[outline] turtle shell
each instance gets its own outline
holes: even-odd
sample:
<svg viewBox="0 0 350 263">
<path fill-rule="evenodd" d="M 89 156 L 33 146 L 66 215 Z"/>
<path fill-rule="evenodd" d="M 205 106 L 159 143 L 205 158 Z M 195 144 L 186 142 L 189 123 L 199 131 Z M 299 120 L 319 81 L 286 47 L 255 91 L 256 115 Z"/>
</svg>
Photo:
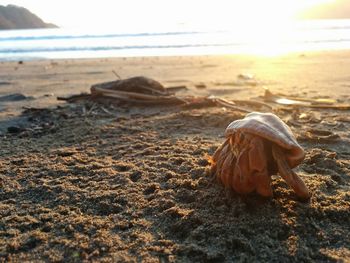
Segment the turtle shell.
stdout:
<svg viewBox="0 0 350 263">
<path fill-rule="evenodd" d="M 261 137 L 278 145 L 283 148 L 286 155 L 287 161 L 291 168 L 295 167 L 301 163 L 305 157 L 305 153 L 301 146 L 297 142 L 291 130 L 280 118 L 275 115 L 271 113 L 265 113 L 253 112 L 246 115 L 244 119 L 237 120 L 230 123 L 225 132 L 225 136 L 228 137 L 232 135 L 238 131 L 245 132 Z"/>
</svg>

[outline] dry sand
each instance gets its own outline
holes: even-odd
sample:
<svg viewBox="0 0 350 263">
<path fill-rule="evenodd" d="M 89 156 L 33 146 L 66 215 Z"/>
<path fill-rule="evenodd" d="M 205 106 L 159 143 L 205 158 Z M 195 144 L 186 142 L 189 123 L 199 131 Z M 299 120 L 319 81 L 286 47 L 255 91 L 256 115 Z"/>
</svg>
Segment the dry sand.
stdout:
<svg viewBox="0 0 350 263">
<path fill-rule="evenodd" d="M 306 159 L 297 170 L 312 192 L 310 202 L 300 202 L 281 178 L 275 177 L 273 181 L 274 198 L 267 200 L 255 195 L 241 196 L 227 191 L 220 185 L 211 181 L 208 175 L 208 158 L 223 141 L 223 131 L 231 121 L 244 117 L 242 113 L 223 108 L 184 109 L 177 107 L 147 107 L 125 105 L 101 107 L 92 103 L 65 104 L 56 100 L 56 96 L 89 90 L 90 85 L 115 79 L 114 71 L 123 78 L 142 75 L 156 79 L 166 86 L 185 85 L 190 89 L 182 94 L 214 95 L 230 99 L 259 98 L 265 86 L 272 91 L 309 98 L 333 98 L 344 103 L 350 103 L 350 51 L 300 54 L 273 58 L 261 58 L 237 56 L 221 56 L 68 60 L 25 62 L 21 64 L 10 62 L 0 63 L 0 96 L 18 92 L 34 98 L 15 102 L 0 102 L 0 124 L 1 136 L 0 159 L 0 261 L 54 261 L 75 262 L 83 260 L 121 262 L 288 262 L 333 261 L 350 262 L 350 122 L 349 111 L 290 109 L 275 106 L 274 112 L 288 123 L 306 152 Z M 311 129 L 332 132 L 334 136 L 318 140 L 309 137 Z M 254 74 L 256 85 L 241 83 L 237 78 L 237 74 Z M 40 110 L 28 110 L 20 116 L 21 106 L 47 108 Z M 13 134 L 6 132 L 10 125 L 23 130 Z"/>
</svg>

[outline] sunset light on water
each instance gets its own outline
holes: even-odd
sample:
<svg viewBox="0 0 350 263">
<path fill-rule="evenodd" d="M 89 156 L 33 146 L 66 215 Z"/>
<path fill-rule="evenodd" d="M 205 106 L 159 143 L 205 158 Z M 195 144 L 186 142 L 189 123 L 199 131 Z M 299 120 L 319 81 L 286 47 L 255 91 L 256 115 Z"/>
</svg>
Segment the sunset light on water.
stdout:
<svg viewBox="0 0 350 263">
<path fill-rule="evenodd" d="M 233 1 L 225 0 L 199 2 L 182 0 L 178 1 L 168 2 L 158 0 L 142 1 L 109 1 L 103 0 L 98 2 L 67 1 L 45 2 L 16 0 L 7 2 L 30 7 L 34 12 L 41 14 L 44 19 L 59 26 L 59 30 L 24 32 L 9 39 L 22 39 L 20 34 L 32 36 L 31 41 L 10 43 L 5 33 L 0 34 L 0 51 L 6 52 L 6 57 L 11 56 L 11 52 L 18 55 L 30 51 L 32 56 L 73 57 L 85 56 L 89 57 L 100 56 L 178 55 L 205 54 L 250 54 L 262 56 L 276 56 L 293 52 L 301 52 L 307 50 L 340 49 L 350 44 L 342 39 L 343 32 L 338 30 L 331 34 L 327 31 L 331 28 L 338 29 L 338 24 L 320 25 L 325 27 L 319 30 L 317 22 L 302 20 L 298 18 L 312 14 L 313 8 L 334 2 L 336 0 L 314 0 L 300 1 L 286 0 L 282 1 L 274 0 L 259 1 L 255 0 L 237 0 Z M 45 34 L 49 41 L 57 37 L 57 41 L 46 42 Z M 74 54 L 74 50 L 84 52 Z M 67 36 L 66 41 L 61 36 Z M 316 23 L 317 30 L 313 30 Z M 53 55 L 54 51 L 61 51 Z"/>
</svg>

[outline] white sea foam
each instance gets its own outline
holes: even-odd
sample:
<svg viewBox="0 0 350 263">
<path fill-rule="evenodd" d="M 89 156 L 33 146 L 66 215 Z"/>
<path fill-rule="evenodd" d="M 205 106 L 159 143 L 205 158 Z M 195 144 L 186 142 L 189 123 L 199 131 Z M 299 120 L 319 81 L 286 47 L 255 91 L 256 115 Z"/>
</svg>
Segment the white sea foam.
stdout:
<svg viewBox="0 0 350 263">
<path fill-rule="evenodd" d="M 133 56 L 156 56 L 179 55 L 220 54 L 247 54 L 276 55 L 291 52 L 297 52 L 342 49 L 350 49 L 350 20 L 306 20 L 291 24 L 287 27 L 276 30 L 270 28 L 260 29 L 253 28 L 245 29 L 241 24 L 234 28 L 221 28 L 208 31 L 202 28 L 194 28 L 186 25 L 166 31 L 162 30 L 143 31 L 127 30 L 120 31 L 114 30 L 76 31 L 61 29 L 45 29 L 0 31 L 0 60 L 37 59 L 72 58 L 110 57 Z"/>
</svg>

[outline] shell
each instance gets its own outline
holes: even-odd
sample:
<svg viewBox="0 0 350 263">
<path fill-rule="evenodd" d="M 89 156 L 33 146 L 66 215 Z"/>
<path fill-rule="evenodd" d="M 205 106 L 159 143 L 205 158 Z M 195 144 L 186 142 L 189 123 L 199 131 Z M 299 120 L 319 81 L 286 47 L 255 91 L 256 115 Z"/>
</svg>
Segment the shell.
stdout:
<svg viewBox="0 0 350 263">
<path fill-rule="evenodd" d="M 275 115 L 270 113 L 266 113 L 252 112 L 243 119 L 234 121 L 226 128 L 225 135 L 227 137 L 234 135 L 237 131 L 250 133 L 254 135 L 259 136 L 278 145 L 283 148 L 286 155 L 287 161 L 291 168 L 293 168 L 300 164 L 305 158 L 305 153 L 302 147 L 298 143 L 289 127 L 278 117 Z"/>
</svg>

